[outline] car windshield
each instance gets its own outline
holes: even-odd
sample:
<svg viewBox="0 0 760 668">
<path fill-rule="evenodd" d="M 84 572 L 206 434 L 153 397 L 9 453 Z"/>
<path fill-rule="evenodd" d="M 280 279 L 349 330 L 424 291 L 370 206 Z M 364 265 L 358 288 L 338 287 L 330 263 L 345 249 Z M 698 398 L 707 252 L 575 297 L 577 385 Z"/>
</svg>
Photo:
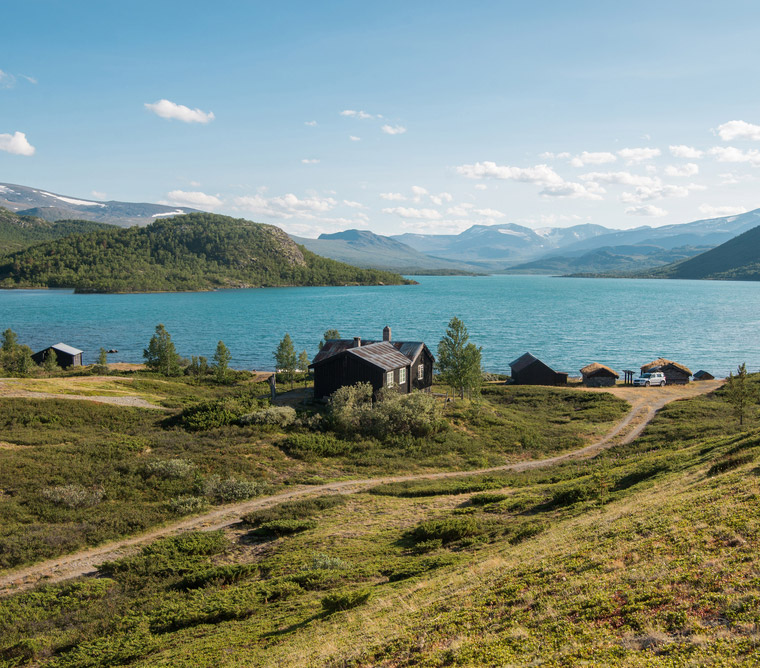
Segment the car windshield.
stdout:
<svg viewBox="0 0 760 668">
<path fill-rule="evenodd" d="M 643 378 L 650 378 L 651 374 L 649 373 L 642 373 L 640 377 Z"/>
</svg>

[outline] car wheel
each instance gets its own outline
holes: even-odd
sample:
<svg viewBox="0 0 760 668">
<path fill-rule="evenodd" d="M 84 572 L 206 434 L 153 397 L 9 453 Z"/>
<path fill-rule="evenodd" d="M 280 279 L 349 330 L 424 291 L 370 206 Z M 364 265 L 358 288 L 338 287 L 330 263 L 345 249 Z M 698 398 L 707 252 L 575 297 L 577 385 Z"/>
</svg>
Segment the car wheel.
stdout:
<svg viewBox="0 0 760 668">
<path fill-rule="evenodd" d="M 666 384 L 665 381 L 663 381 L 660 383 L 660 387 L 666 386 L 664 385 Z"/>
<path fill-rule="evenodd" d="M 645 387 L 649 387 L 650 386 L 650 382 L 648 381 L 646 382 L 645 383 Z"/>
</svg>

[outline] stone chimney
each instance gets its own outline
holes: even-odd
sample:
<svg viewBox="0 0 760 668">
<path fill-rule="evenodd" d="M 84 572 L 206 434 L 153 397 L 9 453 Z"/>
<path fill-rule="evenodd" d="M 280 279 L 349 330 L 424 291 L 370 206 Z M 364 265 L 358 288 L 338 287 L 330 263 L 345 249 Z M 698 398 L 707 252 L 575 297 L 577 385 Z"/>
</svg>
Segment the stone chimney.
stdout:
<svg viewBox="0 0 760 668">
<path fill-rule="evenodd" d="M 386 325 L 383 330 L 383 341 L 391 342 L 391 328 L 387 325 Z"/>
<path fill-rule="evenodd" d="M 356 348 L 361 347 L 361 337 L 354 337 L 354 343 L 353 347 Z"/>
</svg>

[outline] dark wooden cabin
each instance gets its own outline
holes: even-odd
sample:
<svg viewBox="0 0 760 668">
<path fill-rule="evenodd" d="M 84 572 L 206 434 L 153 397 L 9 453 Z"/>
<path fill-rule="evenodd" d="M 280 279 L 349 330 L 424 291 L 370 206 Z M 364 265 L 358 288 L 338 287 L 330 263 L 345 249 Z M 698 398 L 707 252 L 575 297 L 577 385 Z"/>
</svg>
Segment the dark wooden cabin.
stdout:
<svg viewBox="0 0 760 668">
<path fill-rule="evenodd" d="M 510 363 L 511 371 L 511 379 L 514 384 L 535 385 L 567 385 L 568 373 L 555 371 L 530 353 L 528 352 L 517 359 Z"/>
<path fill-rule="evenodd" d="M 588 387 L 605 387 L 614 386 L 619 376 L 614 370 L 607 366 L 594 362 L 580 369 L 583 384 Z"/>
<path fill-rule="evenodd" d="M 693 374 L 693 381 L 701 381 L 714 380 L 714 376 L 708 372 L 704 370 L 699 370 Z"/>
<path fill-rule="evenodd" d="M 367 381 L 367 378 L 357 379 L 356 375 L 359 371 L 353 370 L 353 365 L 362 363 L 341 362 L 340 366 L 345 364 L 345 372 L 334 363 L 326 364 L 327 360 L 360 348 L 365 350 L 379 343 L 385 343 L 405 358 L 409 368 L 406 374 L 407 389 L 402 389 L 402 384 L 396 378 L 396 386 L 400 391 L 409 392 L 413 390 L 429 391 L 433 383 L 434 357 L 424 342 L 392 341 L 390 326 L 383 329 L 383 341 L 363 340 L 358 337 L 351 339 L 334 339 L 326 341 L 323 347 L 318 353 L 309 367 L 314 373 L 314 398 L 319 399 L 325 398 L 340 387 Z M 372 382 L 375 391 L 379 390 L 383 385 Z M 398 376 L 399 365 L 395 370 Z"/>
<path fill-rule="evenodd" d="M 83 366 L 83 358 L 82 360 L 83 351 L 63 343 L 58 343 L 32 355 L 32 360 L 37 364 L 42 365 L 49 351 L 56 355 L 58 365 L 62 368 L 67 368 L 73 366 Z"/>
<path fill-rule="evenodd" d="M 656 372 L 660 371 L 664 373 L 667 385 L 678 384 L 685 384 L 689 383 L 692 372 L 685 366 L 664 358 L 659 358 L 641 367 L 641 373 Z"/>
</svg>

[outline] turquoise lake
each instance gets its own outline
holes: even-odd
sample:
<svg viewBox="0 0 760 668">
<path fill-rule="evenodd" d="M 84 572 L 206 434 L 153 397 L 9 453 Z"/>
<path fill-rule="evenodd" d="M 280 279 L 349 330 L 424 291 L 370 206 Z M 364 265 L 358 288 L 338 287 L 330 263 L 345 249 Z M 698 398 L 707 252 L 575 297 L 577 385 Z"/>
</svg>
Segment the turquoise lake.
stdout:
<svg viewBox="0 0 760 668">
<path fill-rule="evenodd" d="M 67 290 L 0 290 L 0 329 L 12 328 L 35 351 L 60 341 L 83 349 L 86 364 L 95 361 L 99 347 L 119 349 L 109 360 L 139 362 L 156 325 L 163 322 L 182 356 L 203 355 L 211 358 L 220 338 L 231 350 L 234 368 L 273 369 L 272 353 L 285 332 L 289 332 L 299 352 L 305 348 L 311 358 L 325 329 L 335 327 L 345 337 L 380 338 L 383 326 L 391 325 L 394 340 L 424 340 L 434 353 L 452 315 L 464 320 L 472 341 L 483 348 L 484 367 L 490 371 L 509 372 L 509 362 L 528 350 L 556 369 L 576 375 L 583 365 L 596 360 L 619 370 L 633 368 L 662 355 L 697 369 L 705 369 L 716 375 L 725 375 L 744 360 L 752 371 L 760 368 L 760 283 L 743 282 L 679 281 L 556 278 L 543 276 L 490 276 L 482 277 L 417 277 L 419 286 L 248 289 L 211 292 L 116 295 L 79 295 Z"/>
</svg>

